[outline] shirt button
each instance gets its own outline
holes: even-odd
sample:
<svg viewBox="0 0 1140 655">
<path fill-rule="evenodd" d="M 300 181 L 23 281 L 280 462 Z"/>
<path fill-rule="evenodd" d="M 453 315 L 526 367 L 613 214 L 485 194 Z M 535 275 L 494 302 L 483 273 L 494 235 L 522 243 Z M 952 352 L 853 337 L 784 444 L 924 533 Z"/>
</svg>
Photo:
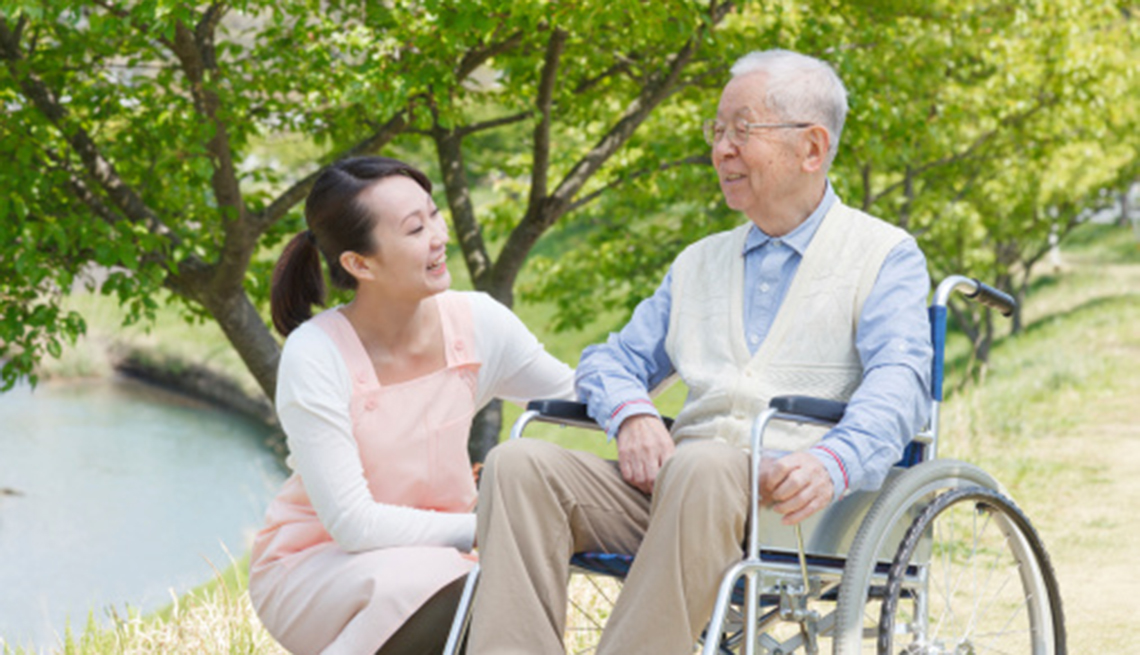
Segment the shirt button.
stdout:
<svg viewBox="0 0 1140 655">
<path fill-rule="evenodd" d="M 754 334 L 753 334 L 749 336 L 749 342 L 754 345 L 759 343 L 759 339 L 758 335 Z"/>
<path fill-rule="evenodd" d="M 762 283 L 759 288 L 761 292 L 765 292 L 769 291 L 770 287 L 767 283 Z"/>
<path fill-rule="evenodd" d="M 783 243 L 781 239 L 775 239 L 771 242 L 773 246 L 778 248 L 778 247 L 782 246 Z"/>
<path fill-rule="evenodd" d="M 462 341 L 457 341 L 455 344 L 455 350 L 461 352 L 464 350 L 464 346 Z"/>
<path fill-rule="evenodd" d="M 365 411 L 372 411 L 376 409 L 377 405 L 376 400 L 368 400 L 365 404 Z"/>
<path fill-rule="evenodd" d="M 358 374 L 356 378 L 358 382 L 362 384 L 367 382 L 367 374 L 362 372 Z"/>
</svg>

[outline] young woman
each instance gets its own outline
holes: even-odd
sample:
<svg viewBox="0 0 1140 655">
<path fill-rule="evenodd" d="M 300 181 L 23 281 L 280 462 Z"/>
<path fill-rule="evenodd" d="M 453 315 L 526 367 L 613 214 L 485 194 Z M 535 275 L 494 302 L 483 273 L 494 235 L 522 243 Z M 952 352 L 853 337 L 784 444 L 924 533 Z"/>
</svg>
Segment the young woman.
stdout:
<svg viewBox="0 0 1140 655">
<path fill-rule="evenodd" d="M 309 230 L 296 236 L 286 247 L 273 275 L 272 312 L 275 327 L 287 337 L 279 365 L 276 408 L 288 442 L 293 473 L 268 509 L 266 525 L 257 536 L 251 557 L 250 596 L 261 621 L 278 641 L 293 653 L 415 654 L 440 652 L 473 556 L 476 491 L 465 444 L 474 413 L 494 397 L 520 400 L 536 397 L 573 397 L 571 369 L 548 354 L 513 313 L 483 293 L 449 291 L 450 277 L 446 263 L 447 225 L 431 198 L 431 184 L 422 172 L 390 158 L 368 157 L 339 161 L 320 174 L 304 207 Z M 311 317 L 311 306 L 323 303 L 322 255 L 334 285 L 355 291 L 351 302 Z"/>
</svg>

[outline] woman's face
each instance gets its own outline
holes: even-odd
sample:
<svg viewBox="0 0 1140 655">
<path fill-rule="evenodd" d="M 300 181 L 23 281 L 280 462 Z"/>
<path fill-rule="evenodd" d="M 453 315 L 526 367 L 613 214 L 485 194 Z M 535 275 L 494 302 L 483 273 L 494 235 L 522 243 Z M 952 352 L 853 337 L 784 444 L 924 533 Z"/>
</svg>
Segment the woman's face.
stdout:
<svg viewBox="0 0 1140 655">
<path fill-rule="evenodd" d="M 367 271 L 357 278 L 363 284 L 373 284 L 395 298 L 419 299 L 447 290 L 452 282 L 446 263 L 446 245 L 449 241 L 448 226 L 429 194 L 411 178 L 400 175 L 383 178 L 361 193 L 359 200 L 369 208 L 376 219 L 373 229 L 373 238 L 377 248 L 373 254 L 362 257 L 361 263 Z"/>
</svg>

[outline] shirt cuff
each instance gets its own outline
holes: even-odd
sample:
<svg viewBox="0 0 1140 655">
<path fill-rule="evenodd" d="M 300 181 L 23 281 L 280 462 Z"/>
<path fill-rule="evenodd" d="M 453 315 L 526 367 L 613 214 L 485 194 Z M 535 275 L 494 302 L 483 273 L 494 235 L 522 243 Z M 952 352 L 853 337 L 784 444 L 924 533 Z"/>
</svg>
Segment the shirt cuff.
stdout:
<svg viewBox="0 0 1140 655">
<path fill-rule="evenodd" d="M 843 497 L 850 489 L 849 475 L 847 467 L 840 455 L 829 444 L 821 443 L 812 447 L 809 452 L 819 459 L 827 471 L 833 484 L 833 502 Z"/>
<path fill-rule="evenodd" d="M 457 540 L 453 545 L 458 551 L 469 553 L 473 551 L 476 532 L 476 514 L 472 512 L 461 514 L 459 523 L 462 527 L 457 536 Z"/>
<path fill-rule="evenodd" d="M 649 414 L 660 417 L 658 410 L 649 398 L 633 398 L 617 405 L 610 415 L 606 427 L 607 441 L 613 440 L 617 435 L 623 422 L 632 416 Z"/>
</svg>

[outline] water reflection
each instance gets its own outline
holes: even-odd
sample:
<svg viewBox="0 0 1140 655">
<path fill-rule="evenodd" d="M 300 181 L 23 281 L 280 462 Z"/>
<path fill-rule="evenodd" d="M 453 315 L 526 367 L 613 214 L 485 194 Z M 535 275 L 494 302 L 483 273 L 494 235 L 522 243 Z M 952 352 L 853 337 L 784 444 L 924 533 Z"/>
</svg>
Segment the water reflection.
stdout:
<svg viewBox="0 0 1140 655">
<path fill-rule="evenodd" d="M 261 444 L 265 429 L 237 417 L 132 381 L 42 385 L 34 391 L 22 386 L 0 395 L 0 488 L 10 490 L 0 495 L 0 645 L 56 646 L 67 622 L 80 633 L 90 611 L 103 620 L 110 605 L 122 613 L 127 605 L 147 611 L 169 603 L 171 590 L 178 594 L 211 578 L 213 565 L 223 569 L 230 563 L 222 544 L 236 557 L 245 552 L 267 504 L 285 476 L 274 458 Z"/>
</svg>

